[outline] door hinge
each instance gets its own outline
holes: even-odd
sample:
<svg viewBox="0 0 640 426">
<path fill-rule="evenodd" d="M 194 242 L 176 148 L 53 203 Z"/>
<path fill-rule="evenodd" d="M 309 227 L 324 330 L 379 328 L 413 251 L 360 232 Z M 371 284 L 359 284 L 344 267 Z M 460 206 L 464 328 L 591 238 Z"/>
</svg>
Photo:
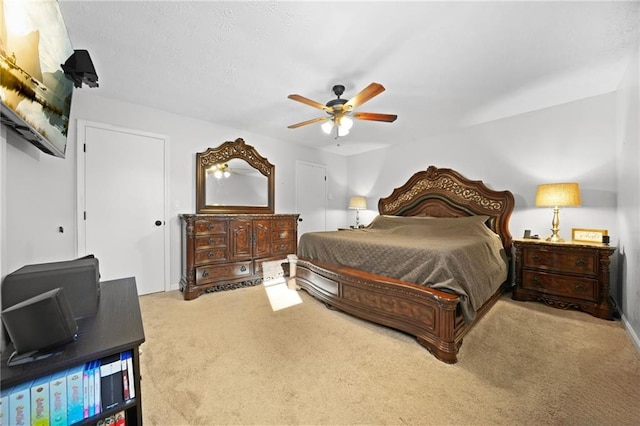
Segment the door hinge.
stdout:
<svg viewBox="0 0 640 426">
<path fill-rule="evenodd" d="M 86 211 L 83 212 L 84 219 L 86 222 L 87 216 Z"/>
<path fill-rule="evenodd" d="M 86 143 L 84 143 L 83 146 L 83 152 L 86 153 Z"/>
</svg>

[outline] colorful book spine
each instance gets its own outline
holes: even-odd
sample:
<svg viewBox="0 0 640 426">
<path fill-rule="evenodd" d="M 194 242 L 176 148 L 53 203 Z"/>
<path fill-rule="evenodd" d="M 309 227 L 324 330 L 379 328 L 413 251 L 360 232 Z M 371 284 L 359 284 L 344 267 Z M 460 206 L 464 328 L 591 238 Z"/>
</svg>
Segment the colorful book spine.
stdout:
<svg viewBox="0 0 640 426">
<path fill-rule="evenodd" d="M 5 426 L 9 425 L 9 395 L 12 388 L 6 388 L 0 390 L 0 426 Z"/>
<path fill-rule="evenodd" d="M 68 424 L 73 424 L 82 421 L 84 417 L 84 395 L 83 378 L 84 370 L 82 365 L 74 368 L 67 370 L 67 420 Z"/>
<path fill-rule="evenodd" d="M 124 401 L 130 400 L 130 388 L 129 384 L 128 365 L 126 357 L 126 353 L 121 353 L 120 355 L 121 363 L 121 367 L 123 387 L 123 397 Z"/>
<path fill-rule="evenodd" d="M 66 371 L 63 371 L 53 374 L 49 383 L 49 394 L 50 426 L 67 426 L 67 375 Z"/>
<path fill-rule="evenodd" d="M 31 412 L 30 402 L 31 402 L 30 394 L 31 382 L 27 382 L 13 388 L 9 396 L 9 425 L 16 426 L 29 426 L 31 422 L 30 416 Z"/>
<path fill-rule="evenodd" d="M 136 392 L 134 376 L 133 362 L 131 350 L 126 352 L 127 368 L 128 377 L 129 393 L 130 399 L 134 399 L 136 396 Z"/>
<path fill-rule="evenodd" d="M 31 401 L 31 426 L 49 426 L 50 422 L 50 410 L 49 403 L 50 395 L 49 388 L 50 376 L 46 376 L 35 380 L 32 383 L 30 391 Z"/>
<path fill-rule="evenodd" d="M 67 421 L 69 425 L 76 423 L 81 422 L 84 417 L 84 367 L 81 365 L 67 370 Z"/>
<path fill-rule="evenodd" d="M 94 391 L 95 395 L 94 402 L 94 412 L 97 416 L 102 410 L 101 399 L 101 384 L 100 365 L 100 361 L 94 361 Z"/>
<path fill-rule="evenodd" d="M 123 411 L 119 411 L 121 412 L 116 413 L 114 417 L 115 417 L 115 426 L 126 426 L 126 419 L 125 412 Z"/>
</svg>

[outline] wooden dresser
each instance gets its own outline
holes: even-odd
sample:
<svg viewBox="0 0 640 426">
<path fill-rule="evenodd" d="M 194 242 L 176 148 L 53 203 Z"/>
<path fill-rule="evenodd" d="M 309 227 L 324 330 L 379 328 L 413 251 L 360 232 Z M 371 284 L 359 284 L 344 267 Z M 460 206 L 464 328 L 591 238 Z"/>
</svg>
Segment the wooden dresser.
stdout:
<svg viewBox="0 0 640 426">
<path fill-rule="evenodd" d="M 185 300 L 195 299 L 205 292 L 226 290 L 255 285 L 262 282 L 262 262 L 283 259 L 289 254 L 295 254 L 297 250 L 297 214 L 180 214 L 182 233 L 182 272 L 180 287 Z"/>
<path fill-rule="evenodd" d="M 599 318 L 613 319 L 614 310 L 609 293 L 610 258 L 616 249 L 600 243 L 578 243 L 574 242 L 552 243 L 538 240 L 516 239 L 512 242 L 515 249 L 515 285 L 512 296 L 513 300 L 535 300 L 560 309 L 575 309 L 587 312 Z"/>
</svg>

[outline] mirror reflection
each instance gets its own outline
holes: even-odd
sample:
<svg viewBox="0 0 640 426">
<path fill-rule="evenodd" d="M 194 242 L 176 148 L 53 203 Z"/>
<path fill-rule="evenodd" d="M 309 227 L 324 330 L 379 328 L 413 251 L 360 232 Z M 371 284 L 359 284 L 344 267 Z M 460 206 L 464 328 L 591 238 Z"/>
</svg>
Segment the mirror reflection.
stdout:
<svg viewBox="0 0 640 426">
<path fill-rule="evenodd" d="M 262 174 L 243 159 L 235 158 L 223 163 L 215 163 L 206 169 L 206 190 L 205 195 L 206 205 L 213 206 L 268 206 L 268 178 Z"/>
<path fill-rule="evenodd" d="M 240 213 L 259 213 L 274 214 L 274 205 L 275 167 L 240 137 L 233 141 L 227 141 L 215 148 L 209 148 L 204 152 L 196 153 L 196 213 L 200 214 L 217 213 L 229 214 Z"/>
</svg>

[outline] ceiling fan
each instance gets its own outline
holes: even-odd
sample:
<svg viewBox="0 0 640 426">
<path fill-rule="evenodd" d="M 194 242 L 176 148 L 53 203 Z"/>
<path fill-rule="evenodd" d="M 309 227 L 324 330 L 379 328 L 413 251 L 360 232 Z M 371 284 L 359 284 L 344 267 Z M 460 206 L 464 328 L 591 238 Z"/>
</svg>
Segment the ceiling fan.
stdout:
<svg viewBox="0 0 640 426">
<path fill-rule="evenodd" d="M 297 94 L 290 94 L 288 98 L 325 111 L 328 115 L 290 125 L 288 128 L 293 129 L 307 125 L 316 123 L 323 122 L 322 129 L 329 135 L 335 126 L 336 138 L 347 135 L 353 123 L 351 117 L 361 120 L 388 122 L 392 122 L 397 119 L 397 115 L 364 112 L 355 112 L 352 110 L 386 90 L 380 83 L 372 83 L 349 100 L 340 98 L 346 88 L 342 85 L 334 85 L 332 89 L 337 98 L 329 101 L 325 105 Z"/>
</svg>

